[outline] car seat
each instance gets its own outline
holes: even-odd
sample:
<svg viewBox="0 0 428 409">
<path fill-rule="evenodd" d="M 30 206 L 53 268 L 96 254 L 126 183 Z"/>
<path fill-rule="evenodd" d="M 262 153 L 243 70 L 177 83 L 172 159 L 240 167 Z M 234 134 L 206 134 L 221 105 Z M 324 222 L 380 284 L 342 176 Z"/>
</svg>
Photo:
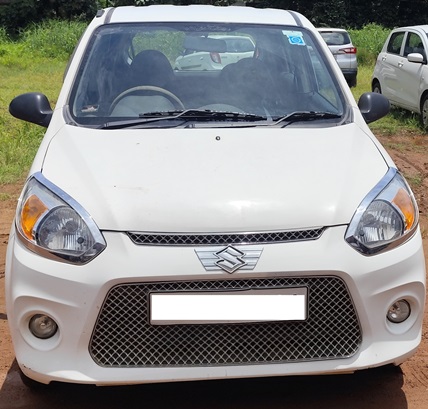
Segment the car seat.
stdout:
<svg viewBox="0 0 428 409">
<path fill-rule="evenodd" d="M 183 108 L 174 96 L 169 90 L 172 86 L 173 74 L 172 66 L 166 56 L 158 50 L 143 50 L 135 56 L 130 66 L 130 71 L 129 76 L 126 80 L 126 86 L 123 87 L 124 91 L 113 101 L 111 108 L 111 116 L 127 116 L 134 117 L 146 112 L 169 111 Z"/>
<path fill-rule="evenodd" d="M 223 84 L 223 94 L 226 95 L 227 103 L 242 109 L 246 112 L 261 115 L 266 115 L 266 109 L 268 109 L 268 101 L 271 101 L 274 92 L 274 84 L 268 68 L 263 62 L 255 58 L 246 58 L 240 60 L 236 63 L 230 64 L 224 67 L 221 74 L 221 80 Z"/>
<path fill-rule="evenodd" d="M 164 54 L 157 50 L 143 50 L 134 57 L 130 67 L 130 87 L 141 85 L 146 85 L 164 88 L 168 88 L 173 78 L 173 69 L 168 59 Z"/>
</svg>

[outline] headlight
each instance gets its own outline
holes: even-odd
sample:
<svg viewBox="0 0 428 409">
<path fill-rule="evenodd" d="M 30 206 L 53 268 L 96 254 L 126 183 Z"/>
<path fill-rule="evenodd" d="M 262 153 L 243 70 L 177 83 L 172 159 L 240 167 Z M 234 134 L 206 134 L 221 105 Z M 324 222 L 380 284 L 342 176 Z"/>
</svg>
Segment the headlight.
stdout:
<svg viewBox="0 0 428 409">
<path fill-rule="evenodd" d="M 16 216 L 16 226 L 22 242 L 33 251 L 46 257 L 60 259 L 67 262 L 81 264 L 86 263 L 103 251 L 106 245 L 103 237 L 90 215 L 71 197 L 50 182 L 40 173 L 36 173 L 28 181 L 21 197 Z"/>
<path fill-rule="evenodd" d="M 417 227 L 418 221 L 418 210 L 416 202 L 412 193 L 408 185 L 404 179 L 396 169 L 391 168 L 380 182 L 365 198 L 355 213 L 346 233 L 346 241 L 357 250 L 364 254 L 369 255 L 385 251 L 402 243 L 411 237 Z"/>
</svg>

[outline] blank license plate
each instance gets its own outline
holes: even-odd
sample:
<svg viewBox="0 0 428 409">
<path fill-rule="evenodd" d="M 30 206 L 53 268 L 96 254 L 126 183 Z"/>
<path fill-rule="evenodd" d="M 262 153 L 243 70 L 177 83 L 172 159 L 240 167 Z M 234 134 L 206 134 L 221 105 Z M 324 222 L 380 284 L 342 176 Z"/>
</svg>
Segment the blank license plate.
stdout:
<svg viewBox="0 0 428 409">
<path fill-rule="evenodd" d="M 150 293 L 150 323 L 154 325 L 189 324 L 226 323 L 303 320 L 307 319 L 307 287 L 289 289 L 271 290 L 258 290 L 222 292 L 176 293 Z"/>
</svg>

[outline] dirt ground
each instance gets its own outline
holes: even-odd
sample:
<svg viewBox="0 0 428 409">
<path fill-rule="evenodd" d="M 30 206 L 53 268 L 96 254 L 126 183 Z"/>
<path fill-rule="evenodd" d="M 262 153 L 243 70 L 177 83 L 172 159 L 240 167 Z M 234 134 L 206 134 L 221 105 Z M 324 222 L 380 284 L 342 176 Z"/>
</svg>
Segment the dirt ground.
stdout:
<svg viewBox="0 0 428 409">
<path fill-rule="evenodd" d="M 201 408 L 286 408 L 349 409 L 428 409 L 428 308 L 426 314 L 422 342 L 416 354 L 399 368 L 383 368 L 361 371 L 352 375 L 305 377 L 293 377 L 149 385 L 113 388 L 103 388 L 69 385 L 36 392 L 30 390 L 23 385 L 20 380 L 8 330 L 4 296 L 5 251 L 16 202 L 23 184 L 0 186 L 0 409 L 22 408 L 26 409 L 111 408 Z M 411 183 L 420 207 L 420 223 L 424 241 L 425 254 L 428 261 L 428 135 L 408 134 L 378 137 Z"/>
</svg>

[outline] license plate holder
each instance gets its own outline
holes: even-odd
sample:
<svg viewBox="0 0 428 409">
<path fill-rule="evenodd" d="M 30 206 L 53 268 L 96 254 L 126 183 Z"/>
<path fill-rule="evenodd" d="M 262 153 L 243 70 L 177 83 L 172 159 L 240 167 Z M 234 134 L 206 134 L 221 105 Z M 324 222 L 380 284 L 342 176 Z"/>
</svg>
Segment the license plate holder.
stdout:
<svg viewBox="0 0 428 409">
<path fill-rule="evenodd" d="M 251 322 L 282 321 L 302 321 L 307 319 L 308 310 L 307 306 L 308 290 L 305 286 L 304 287 L 290 288 L 259 290 L 251 290 L 220 292 L 173 292 L 159 293 L 155 292 L 150 294 L 150 324 L 155 325 L 202 324 L 240 323 Z"/>
</svg>

